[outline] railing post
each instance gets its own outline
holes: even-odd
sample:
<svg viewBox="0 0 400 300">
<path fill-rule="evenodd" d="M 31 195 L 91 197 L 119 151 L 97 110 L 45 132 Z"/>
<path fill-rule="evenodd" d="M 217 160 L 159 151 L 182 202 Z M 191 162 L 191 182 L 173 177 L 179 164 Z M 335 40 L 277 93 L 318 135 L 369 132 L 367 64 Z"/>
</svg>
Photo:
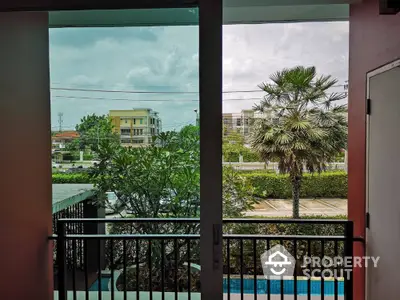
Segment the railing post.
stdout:
<svg viewBox="0 0 400 300">
<path fill-rule="evenodd" d="M 350 257 L 352 258 L 352 263 L 351 272 L 349 272 L 349 278 L 347 278 L 347 272 L 346 272 L 344 280 L 345 280 L 345 300 L 353 300 L 353 271 L 354 267 L 353 264 L 354 260 L 353 255 L 354 255 L 353 251 L 354 235 L 354 223 L 351 221 L 347 221 L 345 225 L 345 241 L 344 250 L 345 258 Z"/>
<path fill-rule="evenodd" d="M 66 248 L 65 233 L 65 229 L 64 222 L 58 220 L 57 225 L 57 254 L 56 258 L 58 269 L 58 275 L 57 273 L 58 281 L 58 300 L 67 300 L 67 292 L 66 261 Z"/>
<path fill-rule="evenodd" d="M 88 239 L 86 243 L 87 259 L 89 260 L 86 262 L 89 275 L 90 274 L 100 272 L 99 268 L 101 269 L 105 268 L 105 240 L 100 240 L 100 243 L 96 240 L 92 240 Z M 84 202 L 83 212 L 84 218 L 98 218 L 105 219 L 105 209 L 102 207 L 98 207 L 91 199 Z M 105 234 L 105 222 L 91 222 L 84 224 L 83 232 L 85 235 L 90 234 Z M 100 249 L 100 251 L 98 248 L 100 244 Z"/>
</svg>

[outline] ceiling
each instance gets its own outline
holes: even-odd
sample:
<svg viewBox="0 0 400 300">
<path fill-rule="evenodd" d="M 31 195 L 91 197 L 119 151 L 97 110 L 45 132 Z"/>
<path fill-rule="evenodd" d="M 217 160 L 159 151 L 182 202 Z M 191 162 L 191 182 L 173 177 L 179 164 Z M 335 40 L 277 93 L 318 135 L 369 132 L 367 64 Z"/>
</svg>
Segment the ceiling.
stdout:
<svg viewBox="0 0 400 300">
<path fill-rule="evenodd" d="M 347 20 L 349 16 L 349 4 L 359 2 L 362 0 L 225 0 L 223 16 L 224 20 L 224 24 L 247 24 L 260 23 L 283 22 L 326 21 Z M 49 23 L 50 27 L 86 27 L 151 26 L 192 25 L 198 24 L 198 8 L 164 8 L 162 9 L 110 10 L 53 11 L 49 13 Z"/>
</svg>

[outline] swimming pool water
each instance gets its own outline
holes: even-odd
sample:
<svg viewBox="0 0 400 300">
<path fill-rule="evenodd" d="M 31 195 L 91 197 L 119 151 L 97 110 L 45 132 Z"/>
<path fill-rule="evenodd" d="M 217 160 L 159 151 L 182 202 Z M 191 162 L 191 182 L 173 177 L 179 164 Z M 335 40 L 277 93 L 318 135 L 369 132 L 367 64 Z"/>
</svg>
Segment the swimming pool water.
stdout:
<svg viewBox="0 0 400 300">
<path fill-rule="evenodd" d="M 297 295 L 308 295 L 308 280 L 303 280 L 297 279 Z M 243 289 L 245 294 L 254 294 L 254 279 L 245 278 L 243 281 Z M 270 280 L 270 294 L 281 294 L 282 284 L 282 280 Z M 241 293 L 241 282 L 240 278 L 231 278 L 230 281 L 230 289 L 229 289 L 231 293 Z M 322 285 L 320 280 L 311 280 L 310 289 L 312 295 L 321 295 Z M 324 295 L 328 296 L 331 295 L 335 295 L 335 282 L 330 280 L 328 281 L 324 281 Z M 267 294 L 268 290 L 267 279 L 257 279 L 257 294 Z M 294 294 L 294 280 L 285 279 L 283 282 L 283 294 Z M 344 281 L 337 281 L 337 287 L 338 295 L 344 295 Z M 228 282 L 227 278 L 224 278 L 223 285 L 224 293 L 228 293 Z"/>
<path fill-rule="evenodd" d="M 297 295 L 308 295 L 308 280 L 297 279 Z M 230 278 L 230 293 L 234 294 L 241 293 L 241 282 L 240 278 Z M 254 279 L 244 278 L 243 281 L 243 293 L 248 294 L 254 294 Z M 335 282 L 327 279 L 324 283 L 324 295 L 326 296 L 335 295 Z M 294 280 L 285 279 L 283 282 L 283 294 L 294 295 Z M 312 295 L 321 295 L 322 285 L 320 280 L 311 280 L 310 289 Z M 258 278 L 257 281 L 257 294 L 268 294 L 268 289 L 267 280 Z M 281 287 L 282 283 L 281 280 L 270 280 L 270 294 L 281 294 Z M 103 274 L 101 281 L 101 287 L 102 291 L 109 291 L 108 285 L 110 280 L 110 275 Z M 337 287 L 338 295 L 344 295 L 344 281 L 337 281 Z M 228 293 L 228 282 L 227 278 L 223 278 L 223 292 Z M 98 280 L 96 280 L 89 289 L 91 291 L 98 291 Z"/>
</svg>

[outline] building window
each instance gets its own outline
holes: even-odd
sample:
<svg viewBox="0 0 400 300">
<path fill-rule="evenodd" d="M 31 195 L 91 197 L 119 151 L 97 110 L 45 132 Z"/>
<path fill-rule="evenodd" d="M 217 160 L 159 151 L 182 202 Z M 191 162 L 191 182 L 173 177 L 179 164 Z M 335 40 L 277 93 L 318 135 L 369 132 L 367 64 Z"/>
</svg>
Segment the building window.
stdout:
<svg viewBox="0 0 400 300">
<path fill-rule="evenodd" d="M 144 142 L 144 140 L 140 140 L 142 139 L 138 140 L 133 140 L 133 143 L 136 144 L 143 144 Z"/>
<path fill-rule="evenodd" d="M 237 126 L 241 126 L 241 119 L 237 119 L 236 122 L 236 124 Z"/>
<path fill-rule="evenodd" d="M 140 120 L 140 124 L 143 124 L 143 119 L 141 118 L 142 119 L 138 119 Z"/>
<path fill-rule="evenodd" d="M 247 125 L 249 125 L 249 121 L 248 118 L 245 118 L 244 120 L 244 124 Z"/>
<path fill-rule="evenodd" d="M 136 119 L 134 117 L 133 122 L 134 126 L 136 123 Z"/>
<path fill-rule="evenodd" d="M 129 129 L 121 129 L 121 135 L 126 134 L 130 134 L 131 132 L 131 130 Z"/>
<path fill-rule="evenodd" d="M 128 120 L 125 120 L 125 124 L 129 123 L 128 122 Z"/>
</svg>

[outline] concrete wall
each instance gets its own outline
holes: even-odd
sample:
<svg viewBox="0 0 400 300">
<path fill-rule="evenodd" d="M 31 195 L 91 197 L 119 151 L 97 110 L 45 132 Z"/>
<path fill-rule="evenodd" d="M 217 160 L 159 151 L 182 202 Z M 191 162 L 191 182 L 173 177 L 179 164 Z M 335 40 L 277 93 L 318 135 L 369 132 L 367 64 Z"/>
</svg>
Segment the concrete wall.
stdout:
<svg viewBox="0 0 400 300">
<path fill-rule="evenodd" d="M 0 13 L 0 126 L 2 134 L 2 146 L 0 151 L 2 182 L 1 190 L 0 229 L 1 242 L 0 253 L 1 278 L 0 291 L 0 298 L 17 300 L 36 299 L 46 300 L 51 299 L 53 294 L 52 277 L 52 243 L 47 239 L 52 233 L 51 166 L 50 99 L 49 88 L 48 13 Z M 9 126 L 9 124 L 17 124 L 23 121 L 30 126 Z"/>
<path fill-rule="evenodd" d="M 400 57 L 400 15 L 379 15 L 379 0 L 364 0 L 363 3 L 351 5 L 350 10 L 350 34 L 349 75 L 349 139 L 348 156 L 349 190 L 348 194 L 349 204 L 349 219 L 355 221 L 355 234 L 365 236 L 365 217 L 366 175 L 365 164 L 366 142 L 365 109 L 366 87 L 366 72 L 376 68 Z M 355 270 L 355 286 L 354 295 L 356 300 L 364 299 L 364 270 Z M 356 254 L 363 255 L 362 246 L 356 245 Z"/>
</svg>

